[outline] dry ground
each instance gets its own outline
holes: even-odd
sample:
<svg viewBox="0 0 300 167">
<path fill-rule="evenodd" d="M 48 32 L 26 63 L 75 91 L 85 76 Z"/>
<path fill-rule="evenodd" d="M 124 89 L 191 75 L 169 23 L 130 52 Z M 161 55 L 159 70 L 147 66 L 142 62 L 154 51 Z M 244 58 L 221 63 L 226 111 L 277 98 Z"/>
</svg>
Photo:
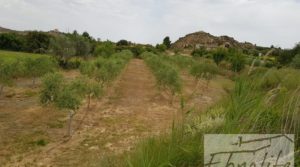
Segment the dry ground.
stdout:
<svg viewBox="0 0 300 167">
<path fill-rule="evenodd" d="M 92 101 L 91 109 L 87 110 L 86 105 L 83 105 L 75 118 L 74 125 L 74 136 L 69 140 L 63 137 L 66 131 L 67 113 L 58 110 L 54 107 L 48 106 L 40 106 L 38 100 L 38 88 L 32 88 L 30 85 L 30 80 L 19 80 L 15 87 L 3 94 L 11 96 L 0 96 L 0 166 L 98 166 L 101 158 L 108 154 L 120 154 L 126 151 L 130 151 L 139 140 L 149 136 L 157 135 L 169 131 L 173 121 L 180 120 L 179 103 L 178 99 L 170 106 L 170 98 L 156 89 L 155 82 L 155 78 L 146 66 L 143 60 L 133 59 L 127 66 L 118 79 L 107 88 L 105 97 Z M 219 77 L 211 82 L 208 89 L 203 89 L 203 82 L 198 90 L 195 90 L 196 81 L 190 76 L 184 72 L 181 74 L 184 84 L 184 89 L 183 93 L 189 108 L 193 108 L 197 111 L 202 111 L 206 108 L 220 99 L 225 93 L 223 87 L 223 83 L 232 84 L 229 80 Z M 77 72 L 71 71 L 64 74 L 70 79 L 80 74 Z"/>
</svg>

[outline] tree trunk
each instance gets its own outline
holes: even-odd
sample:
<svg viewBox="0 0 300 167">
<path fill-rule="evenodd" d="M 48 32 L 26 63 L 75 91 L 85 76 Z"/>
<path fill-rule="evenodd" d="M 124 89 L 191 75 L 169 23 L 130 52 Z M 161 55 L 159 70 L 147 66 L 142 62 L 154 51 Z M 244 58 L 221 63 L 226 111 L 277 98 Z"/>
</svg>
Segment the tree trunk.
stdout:
<svg viewBox="0 0 300 167">
<path fill-rule="evenodd" d="M 72 126 L 71 128 L 72 124 L 72 120 L 74 115 L 72 109 L 69 113 L 69 117 L 68 130 L 68 137 L 71 137 L 72 133 Z"/>
</svg>

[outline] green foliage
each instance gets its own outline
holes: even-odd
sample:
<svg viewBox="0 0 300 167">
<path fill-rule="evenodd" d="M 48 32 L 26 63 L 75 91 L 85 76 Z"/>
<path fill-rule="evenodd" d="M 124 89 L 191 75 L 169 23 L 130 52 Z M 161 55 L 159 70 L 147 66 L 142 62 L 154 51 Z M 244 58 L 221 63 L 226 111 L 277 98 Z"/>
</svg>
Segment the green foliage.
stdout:
<svg viewBox="0 0 300 167">
<path fill-rule="evenodd" d="M 126 46 L 130 45 L 130 42 L 126 40 L 124 40 L 124 39 L 119 41 L 115 44 L 118 46 Z"/>
<path fill-rule="evenodd" d="M 47 57 L 38 57 L 40 58 L 32 59 L 34 58 L 29 58 L 25 59 L 25 65 L 27 77 L 28 76 L 35 78 L 38 77 L 45 75 L 45 74 L 50 72 L 54 72 L 57 66 L 54 60 L 51 59 Z"/>
<path fill-rule="evenodd" d="M 58 107 L 62 109 L 67 109 L 75 111 L 78 109 L 81 103 L 81 99 L 83 99 L 76 93 L 76 89 L 73 88 L 72 85 L 65 85 L 59 93 L 57 99 L 56 101 L 55 99 L 55 103 L 57 106 Z"/>
<path fill-rule="evenodd" d="M 194 62 L 195 61 L 191 58 L 186 56 L 179 55 L 176 55 L 168 57 L 168 61 L 169 61 L 175 64 L 181 69 L 190 68 Z"/>
<path fill-rule="evenodd" d="M 194 63 L 190 70 L 190 74 L 194 76 L 195 78 L 199 80 L 199 79 L 203 78 L 208 81 L 209 81 L 219 72 L 218 68 L 215 64 L 205 63 Z"/>
<path fill-rule="evenodd" d="M 47 104 L 51 102 L 53 102 L 57 100 L 58 96 L 62 89 L 62 86 L 64 83 L 65 82 L 62 74 L 58 73 L 48 73 L 50 74 L 46 74 L 42 79 L 42 83 L 40 93 L 40 100 L 42 104 Z"/>
<path fill-rule="evenodd" d="M 74 45 L 75 49 L 75 56 L 80 56 L 87 57 L 89 54 L 91 50 L 91 45 L 87 38 L 83 37 L 84 36 L 80 36 L 76 35 L 78 36 L 73 36 Z"/>
<path fill-rule="evenodd" d="M 15 51 L 19 51 L 24 50 L 25 46 L 25 38 L 22 36 L 15 33 L 1 33 L 0 36 L 0 49 Z"/>
<path fill-rule="evenodd" d="M 77 77 L 68 84 L 68 89 L 69 89 L 78 96 L 80 97 L 84 97 L 86 95 L 87 91 L 88 87 L 87 89 L 87 85 L 88 79 L 85 77 Z"/>
<path fill-rule="evenodd" d="M 208 55 L 208 52 L 205 47 L 201 47 L 197 49 L 196 49 L 192 52 L 192 56 L 195 57 L 204 57 L 207 53 Z"/>
<path fill-rule="evenodd" d="M 234 51 L 229 53 L 229 57 L 228 58 L 231 64 L 231 67 L 232 71 L 237 72 L 242 71 L 240 70 L 244 69 L 246 62 L 245 57 L 246 56 L 242 54 L 242 53 L 238 51 Z"/>
<path fill-rule="evenodd" d="M 114 53 L 115 53 L 115 49 L 116 49 L 115 45 L 111 42 L 109 41 L 105 41 L 107 42 L 102 42 L 102 43 L 97 45 L 94 51 L 94 55 L 97 56 L 109 57 L 110 56 Z"/>
<path fill-rule="evenodd" d="M 166 36 L 168 37 L 165 37 L 163 40 L 163 44 L 167 47 L 165 48 L 170 48 L 171 46 L 171 42 L 170 37 Z"/>
<path fill-rule="evenodd" d="M 36 145 L 41 146 L 46 146 L 48 144 L 44 139 L 40 139 L 36 141 Z"/>
<path fill-rule="evenodd" d="M 93 39 L 89 34 L 89 33 L 85 31 L 84 33 L 83 31 L 82 37 L 83 37 L 89 40 L 93 40 Z"/>
<path fill-rule="evenodd" d="M 81 63 L 79 68 L 81 73 L 81 74 L 86 75 L 90 77 L 93 77 L 94 73 L 96 69 L 95 63 L 90 61 L 85 61 Z"/>
<path fill-rule="evenodd" d="M 146 52 L 144 51 L 148 48 L 145 49 L 142 45 L 134 45 L 136 46 L 130 47 L 131 52 L 133 53 L 134 57 L 139 58 L 140 58 L 140 55 L 144 52 Z"/>
<path fill-rule="evenodd" d="M 292 62 L 292 66 L 297 69 L 300 69 L 300 54 L 298 54 L 293 58 Z"/>
<path fill-rule="evenodd" d="M 95 79 L 96 80 L 103 86 L 103 85 L 108 83 L 115 79 L 129 61 L 132 57 L 133 55 L 131 51 L 127 50 L 123 50 L 122 52 L 119 52 L 112 55 L 108 58 L 106 58 L 100 57 L 95 60 L 91 62 L 84 62 L 80 67 L 80 69 L 81 73 Z"/>
<path fill-rule="evenodd" d="M 4 86 L 10 86 L 13 82 L 13 76 L 15 68 L 15 67 L 13 63 L 5 62 L 0 62 L 0 93 L 1 95 Z"/>
<path fill-rule="evenodd" d="M 213 59 L 217 65 L 223 60 L 227 58 L 228 52 L 226 49 L 227 48 L 219 48 L 213 51 Z"/>
<path fill-rule="evenodd" d="M 46 49 L 47 51 L 50 43 L 50 35 L 49 35 L 46 33 L 42 32 L 32 31 L 33 32 L 28 32 L 25 37 L 26 39 L 26 51 L 36 53 L 46 53 Z"/>
<path fill-rule="evenodd" d="M 49 52 L 54 55 L 58 57 L 60 60 L 64 60 L 64 61 L 68 59 L 76 54 L 75 44 L 69 37 L 63 36 L 56 36 L 56 37 L 50 40 Z"/>
<path fill-rule="evenodd" d="M 157 43 L 156 48 L 159 52 L 163 52 L 166 51 L 167 47 L 165 44 L 158 44 Z"/>
<path fill-rule="evenodd" d="M 73 57 L 68 60 L 66 62 L 65 68 L 68 69 L 78 69 L 81 65 L 81 63 L 85 62 L 85 61 L 78 57 Z"/>
<path fill-rule="evenodd" d="M 87 90 L 86 91 L 89 96 L 99 98 L 102 94 L 103 96 L 103 90 L 101 86 L 96 82 L 92 81 L 89 81 L 87 84 L 87 88 L 86 86 Z"/>
<path fill-rule="evenodd" d="M 200 149 L 203 144 L 202 141 L 202 136 L 198 135 L 193 135 L 187 134 L 183 135 L 179 130 L 174 130 L 174 128 L 170 136 L 165 136 L 158 138 L 151 138 L 140 143 L 134 151 L 130 154 L 124 163 L 126 163 L 125 166 L 132 167 L 154 167 L 177 166 L 199 166 L 203 160 L 201 158 L 203 154 Z"/>
<path fill-rule="evenodd" d="M 149 52 L 145 52 L 142 56 L 146 62 L 153 72 L 155 76 L 159 87 L 170 91 L 171 94 L 174 95 L 181 92 L 182 86 L 178 71 L 170 64 L 165 61 L 164 60 L 162 56 L 159 56 Z"/>
</svg>

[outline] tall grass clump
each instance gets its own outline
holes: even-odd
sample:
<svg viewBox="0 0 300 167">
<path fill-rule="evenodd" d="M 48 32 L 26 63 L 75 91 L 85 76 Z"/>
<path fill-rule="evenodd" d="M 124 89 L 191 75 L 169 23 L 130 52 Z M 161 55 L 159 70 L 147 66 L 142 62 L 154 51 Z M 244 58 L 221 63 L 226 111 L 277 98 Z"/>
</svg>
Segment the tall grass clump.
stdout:
<svg viewBox="0 0 300 167">
<path fill-rule="evenodd" d="M 209 63 L 194 63 L 190 69 L 190 74 L 195 77 L 198 82 L 197 86 L 199 83 L 200 79 L 204 79 L 208 82 L 206 82 L 206 86 L 208 87 L 210 80 L 214 78 L 216 74 L 220 73 L 219 72 L 218 68 L 215 64 Z"/>
</svg>

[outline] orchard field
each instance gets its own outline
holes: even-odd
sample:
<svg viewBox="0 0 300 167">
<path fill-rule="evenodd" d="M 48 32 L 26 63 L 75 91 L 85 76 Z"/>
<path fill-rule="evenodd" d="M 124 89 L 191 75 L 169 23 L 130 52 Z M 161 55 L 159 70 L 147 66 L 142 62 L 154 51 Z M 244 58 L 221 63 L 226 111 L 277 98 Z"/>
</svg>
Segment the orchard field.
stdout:
<svg viewBox="0 0 300 167">
<path fill-rule="evenodd" d="M 92 52 L 89 47 L 74 47 L 71 53 L 66 37 L 62 37 L 49 47 L 49 52 L 40 54 L 8 51 L 0 51 L 0 166 L 120 166 L 139 167 L 178 166 L 203 166 L 203 135 L 207 133 L 212 134 L 230 134 L 243 133 L 248 134 L 271 133 L 278 133 L 295 134 L 295 160 L 299 165 L 299 139 L 300 113 L 299 109 L 300 101 L 300 72 L 297 66 L 297 55 L 289 65 L 273 61 L 273 57 L 266 59 L 243 53 L 237 49 L 219 48 L 212 50 L 198 49 L 189 54 L 182 54 L 178 51 L 172 50 L 163 44 L 156 47 L 144 46 L 123 46 L 124 40 L 120 45 L 107 41 L 95 45 Z M 90 38 L 89 42 L 92 46 L 93 42 Z"/>
</svg>

